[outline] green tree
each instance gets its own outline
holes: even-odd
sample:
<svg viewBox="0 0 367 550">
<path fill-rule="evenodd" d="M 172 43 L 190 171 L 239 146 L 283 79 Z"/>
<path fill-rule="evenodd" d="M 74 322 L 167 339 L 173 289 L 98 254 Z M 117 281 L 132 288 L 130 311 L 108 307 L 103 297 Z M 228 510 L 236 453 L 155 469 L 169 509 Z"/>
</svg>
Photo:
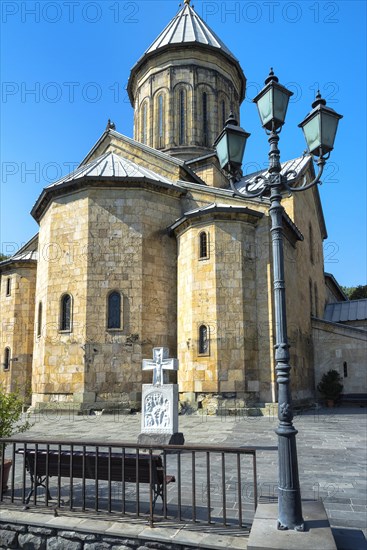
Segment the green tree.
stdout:
<svg viewBox="0 0 367 550">
<path fill-rule="evenodd" d="M 359 285 L 356 287 L 349 287 L 343 286 L 341 287 L 343 291 L 346 295 L 349 301 L 350 300 L 355 300 L 360 299 L 367 298 L 367 285 Z"/>
<path fill-rule="evenodd" d="M 353 289 L 349 296 L 349 299 L 352 300 L 362 299 L 367 298 L 367 285 L 358 285 L 357 287 Z"/>
<path fill-rule="evenodd" d="M 5 260 L 9 257 L 4 254 L 0 253 L 0 261 L 1 261 Z"/>
</svg>

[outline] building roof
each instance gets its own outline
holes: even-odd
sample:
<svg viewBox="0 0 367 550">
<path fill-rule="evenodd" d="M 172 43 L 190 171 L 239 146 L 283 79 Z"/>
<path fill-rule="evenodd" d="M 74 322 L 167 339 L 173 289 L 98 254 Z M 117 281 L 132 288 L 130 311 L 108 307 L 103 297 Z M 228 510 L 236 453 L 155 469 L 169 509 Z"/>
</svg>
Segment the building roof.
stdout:
<svg viewBox="0 0 367 550">
<path fill-rule="evenodd" d="M 134 162 L 126 158 L 122 157 L 111 151 L 110 150 L 86 164 L 81 165 L 77 169 L 50 185 L 44 188 L 32 209 L 31 214 L 38 221 L 47 206 L 53 197 L 60 196 L 71 190 L 79 189 L 86 185 L 99 185 L 104 182 L 110 185 L 133 184 L 137 185 L 152 184 L 157 187 L 174 190 L 178 192 L 182 193 L 182 187 L 177 183 L 149 169 L 140 166 Z"/>
<path fill-rule="evenodd" d="M 325 272 L 324 273 L 325 281 L 326 285 L 330 290 L 334 296 L 335 299 L 339 301 L 346 301 L 349 299 L 348 298 L 339 284 L 335 278 L 331 273 Z"/>
<path fill-rule="evenodd" d="M 126 145 L 136 149 L 137 158 L 140 158 L 141 153 L 149 157 L 155 157 L 158 161 L 163 161 L 166 165 L 171 166 L 179 167 L 182 173 L 180 179 L 196 182 L 203 185 L 204 183 L 200 177 L 182 160 L 135 140 L 120 133 L 115 130 L 107 129 L 93 146 L 86 156 L 81 162 L 78 168 L 91 162 L 91 159 L 98 149 L 104 144 L 103 154 L 108 152 L 106 149 L 109 144 L 108 140 L 115 137 L 122 145 Z"/>
<path fill-rule="evenodd" d="M 142 167 L 130 160 L 120 156 L 110 151 L 84 165 L 79 166 L 76 170 L 50 185 L 46 189 L 51 188 L 69 182 L 75 181 L 82 178 L 101 178 L 105 179 L 120 178 L 129 178 L 147 179 L 175 186 L 173 181 L 149 169 Z"/>
<path fill-rule="evenodd" d="M 239 192 L 246 194 L 246 186 L 250 185 L 249 190 L 252 191 L 259 191 L 263 186 L 262 180 L 256 181 L 259 176 L 268 177 L 269 173 L 267 169 L 266 170 L 262 170 L 243 176 L 235 185 L 235 186 Z M 311 155 L 304 155 L 306 156 L 299 157 L 295 159 L 289 160 L 281 164 L 281 174 L 283 175 L 290 171 L 295 171 L 295 177 L 299 177 L 305 173 L 311 161 Z M 252 194 L 248 193 L 250 199 Z"/>
<path fill-rule="evenodd" d="M 33 237 L 25 244 L 12 256 L 0 262 L 0 271 L 8 266 L 17 262 L 36 262 L 38 259 L 38 234 Z"/>
<path fill-rule="evenodd" d="M 194 43 L 213 47 L 220 50 L 237 61 L 236 57 L 233 54 L 222 41 L 207 24 L 194 10 L 189 1 L 185 2 L 184 6 L 170 22 L 146 51 L 144 55 L 155 52 L 159 49 L 169 45 L 190 44 Z"/>
<path fill-rule="evenodd" d="M 212 203 L 202 207 L 196 208 L 186 212 L 168 228 L 170 232 L 172 232 L 190 219 L 213 214 L 221 214 L 227 217 L 235 214 L 236 216 L 243 215 L 250 218 L 258 220 L 264 216 L 264 214 L 260 212 L 247 207 L 230 205 L 218 203 Z"/>
<path fill-rule="evenodd" d="M 324 316 L 324 320 L 337 323 L 341 323 L 350 321 L 367 320 L 367 299 L 361 299 L 359 300 L 355 300 L 333 303 L 326 305 Z"/>
</svg>

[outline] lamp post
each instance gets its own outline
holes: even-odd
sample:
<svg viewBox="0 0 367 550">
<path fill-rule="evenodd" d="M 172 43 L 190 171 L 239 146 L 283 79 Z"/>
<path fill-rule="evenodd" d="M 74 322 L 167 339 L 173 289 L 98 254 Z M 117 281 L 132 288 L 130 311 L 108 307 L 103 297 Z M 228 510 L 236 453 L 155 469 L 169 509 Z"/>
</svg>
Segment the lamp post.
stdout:
<svg viewBox="0 0 367 550">
<path fill-rule="evenodd" d="M 268 175 L 259 175 L 240 192 L 235 185 L 241 176 L 242 157 L 239 159 L 239 152 L 244 152 L 247 139 L 250 134 L 239 128 L 232 114 L 214 144 L 221 167 L 230 174 L 230 185 L 235 195 L 244 198 L 268 196 L 270 201 L 271 230 L 273 262 L 273 288 L 275 315 L 275 331 L 276 335 L 275 352 L 276 371 L 278 388 L 278 416 L 279 422 L 276 432 L 278 436 L 278 461 L 279 475 L 278 498 L 278 530 L 292 529 L 303 532 L 304 528 L 299 480 L 296 444 L 297 431 L 293 425 L 293 411 L 290 386 L 290 359 L 287 327 L 284 270 L 283 229 L 282 221 L 284 208 L 281 204 L 283 191 L 290 193 L 304 191 L 319 183 L 326 162 L 333 148 L 338 122 L 343 117 L 326 106 L 326 102 L 318 92 L 311 111 L 299 125 L 303 130 L 309 151 L 318 165 L 318 174 L 312 182 L 295 187 L 297 175 L 293 169 L 281 175 L 280 152 L 278 148 L 279 134 L 284 123 L 289 100 L 292 93 L 281 85 L 271 69 L 264 87 L 253 100 L 257 105 L 262 125 L 269 137 L 268 141 L 270 145 Z"/>
</svg>

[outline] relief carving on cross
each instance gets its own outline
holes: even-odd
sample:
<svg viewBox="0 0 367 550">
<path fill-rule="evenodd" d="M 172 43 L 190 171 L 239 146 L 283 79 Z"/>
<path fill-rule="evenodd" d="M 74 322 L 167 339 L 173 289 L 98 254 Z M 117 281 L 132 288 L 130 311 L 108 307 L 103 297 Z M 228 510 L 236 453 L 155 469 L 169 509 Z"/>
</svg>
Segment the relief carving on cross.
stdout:
<svg viewBox="0 0 367 550">
<path fill-rule="evenodd" d="M 152 382 L 154 386 L 161 386 L 168 383 L 168 377 L 165 371 L 172 370 L 178 370 L 178 360 L 173 358 L 169 358 L 169 349 L 164 347 L 159 348 L 153 348 L 153 360 L 149 359 L 143 359 L 142 370 L 153 370 L 153 380 Z"/>
</svg>

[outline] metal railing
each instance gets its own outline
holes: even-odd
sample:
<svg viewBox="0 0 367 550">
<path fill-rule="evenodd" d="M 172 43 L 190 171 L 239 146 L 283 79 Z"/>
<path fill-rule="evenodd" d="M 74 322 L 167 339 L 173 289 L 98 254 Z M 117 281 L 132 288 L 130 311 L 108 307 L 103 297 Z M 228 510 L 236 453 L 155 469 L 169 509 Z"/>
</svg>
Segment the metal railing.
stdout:
<svg viewBox="0 0 367 550">
<path fill-rule="evenodd" d="M 103 512 L 110 514 L 147 518 L 151 526 L 159 519 L 230 526 L 247 527 L 251 524 L 258 498 L 257 492 L 256 447 L 231 447 L 191 445 L 177 446 L 151 446 L 117 442 L 87 441 L 71 441 L 65 442 L 35 439 L 0 439 L 0 502 L 26 507 L 53 507 L 59 515 L 63 510 Z M 5 468 L 1 466 L 8 460 L 12 461 L 7 491 L 5 489 Z M 162 506 L 156 506 L 158 499 L 162 501 Z"/>
</svg>

